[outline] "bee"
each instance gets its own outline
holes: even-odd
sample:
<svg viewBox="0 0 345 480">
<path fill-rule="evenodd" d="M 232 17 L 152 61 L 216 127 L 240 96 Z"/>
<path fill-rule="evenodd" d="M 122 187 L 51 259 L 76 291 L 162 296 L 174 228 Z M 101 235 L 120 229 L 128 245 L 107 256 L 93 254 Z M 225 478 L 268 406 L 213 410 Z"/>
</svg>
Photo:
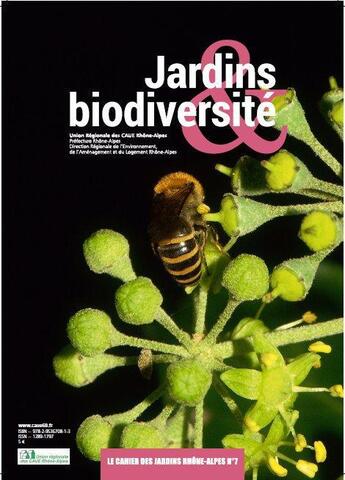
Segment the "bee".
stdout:
<svg viewBox="0 0 345 480">
<path fill-rule="evenodd" d="M 204 196 L 204 190 L 200 182 L 191 175 L 183 172 L 175 172 L 162 177 L 154 188 L 151 222 L 149 226 L 149 233 L 154 251 L 160 258 L 165 268 L 175 281 L 183 287 L 192 286 L 199 282 L 202 272 L 203 254 L 208 228 L 201 215 L 209 209 L 203 204 Z"/>
</svg>

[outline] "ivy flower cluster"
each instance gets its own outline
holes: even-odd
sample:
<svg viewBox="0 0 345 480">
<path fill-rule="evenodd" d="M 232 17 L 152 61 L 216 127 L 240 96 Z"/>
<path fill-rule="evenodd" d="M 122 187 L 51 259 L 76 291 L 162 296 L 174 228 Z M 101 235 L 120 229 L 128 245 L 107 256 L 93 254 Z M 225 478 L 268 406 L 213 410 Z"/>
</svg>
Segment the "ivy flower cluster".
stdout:
<svg viewBox="0 0 345 480">
<path fill-rule="evenodd" d="M 279 477 L 286 477 L 291 466 L 310 478 L 315 478 L 319 464 L 327 460 L 326 445 L 319 439 L 314 439 L 310 445 L 298 427 L 299 412 L 295 406 L 297 396 L 321 391 L 334 397 L 344 398 L 341 384 L 309 387 L 305 383 L 311 370 L 321 367 L 321 356 L 331 354 L 331 347 L 323 341 L 325 337 L 342 333 L 342 318 L 319 323 L 314 313 L 306 312 L 303 317 L 272 330 L 262 318 L 265 305 L 279 298 L 287 302 L 297 302 L 306 298 L 320 264 L 342 241 L 342 186 L 314 177 L 304 163 L 291 152 L 283 150 L 260 162 L 248 156 L 241 157 L 233 168 L 219 164 L 215 168 L 230 178 L 230 192 L 225 194 L 217 212 L 210 212 L 201 205 L 200 210 L 206 221 L 219 223 L 229 239 L 223 249 L 208 239 L 204 251 L 206 267 L 198 286 L 184 289 L 192 297 L 194 308 L 194 333 L 190 334 L 182 329 L 164 309 L 162 294 L 150 278 L 137 275 L 132 266 L 128 241 L 122 234 L 108 229 L 97 230 L 83 244 L 84 257 L 91 271 L 121 280 L 122 284 L 114 291 L 114 307 L 119 321 L 139 327 L 157 322 L 175 337 L 176 342 L 170 343 L 125 334 L 115 327 L 109 315 L 95 308 L 85 308 L 75 313 L 68 321 L 67 334 L 70 343 L 53 358 L 55 375 L 62 381 L 74 387 L 84 387 L 109 370 L 136 364 L 144 377 L 149 377 L 156 363 L 166 365 L 164 379 L 156 389 L 133 408 L 105 416 L 94 413 L 82 422 L 76 434 L 77 445 L 82 454 L 91 460 L 99 461 L 101 449 L 109 447 L 139 448 L 202 447 L 205 397 L 211 388 L 215 389 L 238 422 L 238 432 L 230 432 L 222 440 L 224 448 L 245 448 L 245 470 L 256 480 L 262 467 Z M 243 253 L 233 258 L 230 248 L 243 236 L 253 232 L 264 223 L 289 215 L 302 216 L 298 236 L 310 250 L 309 255 L 284 261 L 270 272 L 263 259 L 251 254 Z M 276 99 L 276 129 L 288 124 L 289 134 L 308 144 L 336 175 L 341 175 L 341 165 L 318 141 L 312 133 L 294 89 L 289 89 L 286 95 Z M 323 96 L 321 103 L 322 113 L 341 138 L 343 126 L 343 92 L 331 77 L 331 90 Z M 263 203 L 251 198 L 263 194 L 284 192 L 294 193 L 311 198 L 313 202 L 280 206 Z M 221 289 L 227 291 L 227 303 L 208 331 L 205 325 L 208 299 Z M 243 318 L 235 325 L 231 322 L 233 312 L 241 303 L 261 299 L 261 305 L 256 316 Z M 304 353 L 292 359 L 284 358 L 279 346 L 305 342 Z M 147 422 L 139 418 L 158 399 L 165 405 L 156 417 Z M 137 355 L 121 356 L 116 354 L 116 348 L 125 346 L 136 347 Z M 243 413 L 236 401 L 237 396 L 250 400 L 252 405 Z M 243 368 L 237 367 L 243 359 Z M 285 453 L 290 447 L 291 455 Z M 236 368 L 232 361 L 236 357 Z"/>
</svg>

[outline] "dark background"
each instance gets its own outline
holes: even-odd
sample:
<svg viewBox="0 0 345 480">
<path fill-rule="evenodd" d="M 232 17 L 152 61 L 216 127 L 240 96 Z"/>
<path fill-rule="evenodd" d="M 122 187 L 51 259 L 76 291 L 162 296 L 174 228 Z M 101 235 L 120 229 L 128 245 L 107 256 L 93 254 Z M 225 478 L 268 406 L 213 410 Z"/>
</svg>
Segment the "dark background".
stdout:
<svg viewBox="0 0 345 480">
<path fill-rule="evenodd" d="M 182 169 L 196 175 L 205 185 L 208 203 L 215 209 L 228 186 L 227 179 L 212 170 L 215 161 L 231 165 L 241 154 L 251 152 L 245 147 L 213 158 L 192 149 L 185 141 L 177 124 L 166 130 L 157 126 L 155 130 L 169 133 L 171 146 L 180 150 L 177 157 L 134 157 L 68 156 L 68 93 L 74 89 L 82 99 L 97 89 L 104 101 L 117 100 L 123 105 L 134 98 L 137 90 L 145 90 L 144 77 L 153 75 L 157 54 L 165 55 L 168 63 L 197 63 L 209 44 L 221 39 L 237 39 L 247 45 L 254 65 L 268 61 L 276 66 L 277 88 L 295 87 L 315 133 L 334 154 L 341 158 L 341 144 L 320 116 L 317 103 L 328 87 L 328 76 L 333 74 L 342 85 L 342 2 L 283 3 L 189 2 L 56 3 L 3 2 L 3 231 L 4 299 L 3 320 L 3 471 L 5 480 L 75 478 L 97 479 L 99 465 L 83 458 L 74 445 L 74 435 L 83 418 L 95 413 L 108 414 L 125 409 L 141 400 L 157 383 L 156 377 L 147 383 L 133 367 L 108 373 L 91 385 L 78 390 L 64 384 L 55 378 L 51 363 L 52 358 L 66 342 L 65 328 L 69 316 L 79 309 L 89 306 L 113 312 L 113 294 L 118 282 L 89 272 L 82 255 L 82 241 L 98 228 L 112 228 L 123 233 L 130 241 L 135 268 L 141 274 L 150 276 L 163 292 L 168 311 L 183 319 L 184 294 L 166 275 L 151 250 L 146 232 L 153 184 L 165 173 Z M 72 436 L 45 442 L 27 443 L 28 447 L 71 447 L 71 467 L 16 466 L 17 424 L 51 422 L 56 427 L 72 428 Z M 315 287 L 307 301 L 297 304 L 278 303 L 276 321 L 294 320 L 307 309 L 315 309 L 323 321 L 341 314 L 341 289 L 340 252 L 335 252 L 319 273 Z M 296 236 L 300 218 L 274 221 L 239 242 L 234 251 L 261 255 L 271 267 L 285 258 L 309 253 Z M 342 472 L 340 401 L 319 396 L 306 404 L 305 430 L 328 441 L 330 460 L 321 470 L 321 478 L 334 479 Z M 210 412 L 220 409 L 213 427 L 206 427 L 206 446 L 220 446 L 221 437 L 232 430 L 221 404 L 210 398 Z M 300 156 L 315 174 L 329 180 L 335 179 L 306 146 L 289 138 L 285 146 Z M 335 383 L 341 383 L 340 363 L 342 358 L 340 341 L 335 341 L 337 355 L 325 360 L 325 372 L 314 381 L 328 385 L 333 374 Z M 191 100 L 196 91 L 162 89 L 155 94 L 161 101 Z M 292 470 L 291 478 L 303 478 Z M 107 131 L 89 127 L 85 131 Z M 124 126 L 115 131 L 131 131 Z"/>
</svg>

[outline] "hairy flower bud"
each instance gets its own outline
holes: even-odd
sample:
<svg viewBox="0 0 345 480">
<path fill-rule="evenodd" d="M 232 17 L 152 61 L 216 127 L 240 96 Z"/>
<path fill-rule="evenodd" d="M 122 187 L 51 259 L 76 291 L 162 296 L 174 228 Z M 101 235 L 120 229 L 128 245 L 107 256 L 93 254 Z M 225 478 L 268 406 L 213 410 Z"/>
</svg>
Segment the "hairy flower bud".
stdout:
<svg viewBox="0 0 345 480">
<path fill-rule="evenodd" d="M 323 114 L 333 128 L 338 134 L 343 139 L 343 89 L 338 86 L 335 78 L 331 76 L 329 80 L 330 84 L 330 90 L 324 94 L 321 100 L 320 105 L 321 110 Z"/>
<path fill-rule="evenodd" d="M 288 260 L 279 265 L 273 270 L 270 281 L 273 290 L 270 295 L 273 299 L 278 296 L 287 301 L 299 301 L 305 298 L 311 287 L 318 268 L 320 263 L 330 251 L 325 249 L 324 251 L 316 253 L 312 255 Z"/>
<path fill-rule="evenodd" d="M 343 105 L 343 100 L 341 100 L 336 103 L 333 106 L 330 112 L 330 117 L 333 122 L 341 129 L 343 129 L 344 116 Z"/>
<path fill-rule="evenodd" d="M 77 446 L 83 455 L 91 460 L 98 461 L 100 460 L 100 453 L 102 448 L 108 448 L 115 445 L 111 445 L 113 425 L 99 415 L 94 415 L 85 419 L 80 426 L 77 432 L 76 438 Z"/>
<path fill-rule="evenodd" d="M 121 439 L 120 443 L 122 448 L 164 448 L 166 445 L 166 439 L 163 433 L 159 429 L 152 425 L 148 423 L 140 422 L 133 422 L 125 427 L 122 433 Z"/>
<path fill-rule="evenodd" d="M 68 337 L 72 345 L 81 353 L 86 356 L 93 356 L 103 352 L 108 349 L 117 344 L 117 340 L 119 335 L 113 326 L 110 317 L 104 312 L 100 310 L 89 308 L 87 308 L 79 311 L 70 318 L 67 328 Z"/>
<path fill-rule="evenodd" d="M 281 191 L 289 189 L 293 184 L 299 168 L 297 164 L 297 159 L 291 154 L 285 150 L 281 150 L 267 160 L 260 162 L 267 171 L 266 176 L 266 182 L 270 189 L 274 191 Z"/>
<path fill-rule="evenodd" d="M 135 276 L 129 256 L 129 244 L 125 237 L 119 233 L 108 229 L 103 229 L 95 232 L 90 237 L 86 239 L 83 245 L 83 249 L 86 262 L 91 270 L 96 273 L 106 273 L 116 278 L 126 281 L 133 279 Z"/>
<path fill-rule="evenodd" d="M 249 317 L 246 317 L 239 321 L 239 322 L 234 329 L 231 335 L 231 340 L 236 340 L 252 336 L 258 333 L 265 333 L 269 331 L 269 329 L 262 320 Z"/>
<path fill-rule="evenodd" d="M 212 373 L 199 362 L 193 359 L 186 359 L 170 364 L 167 370 L 167 376 L 169 393 L 172 399 L 176 402 L 190 406 L 196 406 L 205 396 L 212 382 Z"/>
<path fill-rule="evenodd" d="M 163 298 L 160 292 L 153 284 L 150 279 L 143 277 L 139 277 L 120 286 L 116 292 L 115 297 L 115 303 L 117 312 L 121 320 L 129 324 L 140 325 L 152 323 L 155 319 L 158 311 L 163 301 Z"/>
<path fill-rule="evenodd" d="M 340 223 L 338 217 L 334 214 L 322 211 L 314 211 L 305 216 L 301 224 L 299 235 L 301 239 L 311 250 L 315 252 L 332 247 L 336 242 Z"/>
<path fill-rule="evenodd" d="M 56 376 L 63 382 L 75 387 L 81 387 L 91 383 L 100 375 L 106 371 L 121 365 L 123 365 L 122 359 L 111 355 L 102 353 L 93 357 L 84 357 L 81 353 L 74 349 L 71 345 L 66 345 L 53 359 L 53 366 Z"/>
<path fill-rule="evenodd" d="M 275 97 L 272 102 L 275 106 L 276 111 L 275 122 L 275 128 L 281 130 L 284 126 L 288 126 L 288 134 L 300 140 L 304 141 L 306 137 L 309 137 L 311 133 L 309 125 L 305 117 L 304 111 L 298 99 L 295 91 L 293 88 L 289 88 L 284 96 Z"/>
<path fill-rule="evenodd" d="M 265 262 L 257 256 L 246 254 L 241 254 L 230 262 L 224 271 L 222 283 L 223 285 L 235 299 L 242 301 L 247 300 L 252 300 L 261 298 L 267 291 L 269 286 L 269 273 Z"/>
<path fill-rule="evenodd" d="M 265 171 L 259 161 L 249 156 L 242 156 L 237 162 L 235 166 L 232 170 L 230 176 L 231 185 L 235 194 L 240 196 L 247 195 L 249 196 L 254 195 L 258 195 L 263 193 L 267 193 L 267 188 L 265 178 Z"/>
<path fill-rule="evenodd" d="M 228 194 L 223 197 L 221 204 L 220 212 L 204 214 L 204 219 L 209 222 L 217 222 L 221 224 L 225 232 L 231 237 L 242 236 L 247 234 L 257 229 L 258 227 L 274 218 L 284 215 L 285 213 L 282 208 L 254 201 L 248 198 Z"/>
</svg>

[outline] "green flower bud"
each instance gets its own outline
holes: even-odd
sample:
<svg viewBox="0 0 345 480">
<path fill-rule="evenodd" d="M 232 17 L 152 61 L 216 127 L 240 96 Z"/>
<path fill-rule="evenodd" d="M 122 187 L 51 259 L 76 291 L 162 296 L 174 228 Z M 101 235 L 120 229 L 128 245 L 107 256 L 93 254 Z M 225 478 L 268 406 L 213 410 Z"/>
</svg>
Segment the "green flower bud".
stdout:
<svg viewBox="0 0 345 480">
<path fill-rule="evenodd" d="M 276 108 L 276 114 L 274 118 L 275 126 L 278 130 L 282 130 L 286 125 L 288 130 L 288 134 L 302 141 L 306 144 L 339 176 L 342 172 L 342 167 L 338 161 L 323 147 L 312 132 L 310 128 L 303 109 L 297 98 L 295 90 L 289 89 L 286 94 L 280 97 L 276 97 L 272 102 Z"/>
<path fill-rule="evenodd" d="M 70 345 L 68 345 L 61 350 L 53 359 L 53 366 L 56 376 L 63 382 L 75 387 L 80 387 L 86 385 L 90 383 L 89 379 L 85 374 L 83 368 L 83 363 L 84 357 Z"/>
<path fill-rule="evenodd" d="M 336 123 L 340 128 L 343 128 L 344 118 L 343 104 L 343 100 L 341 100 L 334 104 L 330 113 L 330 117 L 332 121 Z"/>
<path fill-rule="evenodd" d="M 287 301 L 299 301 L 305 298 L 311 287 L 320 263 L 331 250 L 323 250 L 310 256 L 287 260 L 275 268 L 272 273 L 270 281 L 273 291 L 269 294 L 271 298 L 276 298 L 278 296 Z"/>
<path fill-rule="evenodd" d="M 220 211 L 215 213 L 208 213 L 203 216 L 206 221 L 211 222 L 217 222 L 221 224 L 223 229 L 230 237 L 235 236 L 243 236 L 253 231 L 266 222 L 285 214 L 281 207 L 277 207 L 255 201 L 248 198 L 227 194 L 222 199 Z"/>
<path fill-rule="evenodd" d="M 299 278 L 298 274 L 285 266 L 281 266 L 276 268 L 273 272 L 271 276 L 271 287 L 273 288 L 272 297 L 280 296 L 283 300 L 290 301 L 298 301 L 303 300 L 306 296 L 307 292 L 305 283 L 303 278 Z"/>
<path fill-rule="evenodd" d="M 262 379 L 262 373 L 256 370 L 251 369 L 237 368 L 231 368 L 221 374 L 221 380 L 232 390 L 238 395 L 251 400 L 256 400 L 259 396 Z"/>
<path fill-rule="evenodd" d="M 150 279 L 143 277 L 139 277 L 124 284 L 117 289 L 115 296 L 115 303 L 117 312 L 121 320 L 129 324 L 140 325 L 152 323 L 155 319 L 158 311 L 163 301 L 163 298 L 160 292 L 153 284 Z"/>
<path fill-rule="evenodd" d="M 230 176 L 232 188 L 235 194 L 240 196 L 249 195 L 258 195 L 263 193 L 267 193 L 267 190 L 265 178 L 265 171 L 259 161 L 249 156 L 242 156 L 238 161 L 232 171 Z"/>
<path fill-rule="evenodd" d="M 70 345 L 66 345 L 53 359 L 53 366 L 56 376 L 63 382 L 75 387 L 81 387 L 90 384 L 101 374 L 110 369 L 123 365 L 123 359 L 109 354 L 102 354 L 91 357 L 84 357 Z"/>
<path fill-rule="evenodd" d="M 250 337 L 258 333 L 265 333 L 269 331 L 269 329 L 262 320 L 249 317 L 241 319 L 233 331 L 231 337 L 232 340 L 236 340 L 245 338 Z"/>
<path fill-rule="evenodd" d="M 269 273 L 265 262 L 257 256 L 246 254 L 241 254 L 230 262 L 226 268 L 223 275 L 222 284 L 230 293 L 234 298 L 240 301 L 259 299 L 267 292 L 269 285 Z"/>
<path fill-rule="evenodd" d="M 281 130 L 284 126 L 288 126 L 288 134 L 303 141 L 312 134 L 303 109 L 298 99 L 295 90 L 290 87 L 285 95 L 274 98 L 272 102 L 275 106 L 276 110 L 275 123 L 275 129 Z"/>
<path fill-rule="evenodd" d="M 266 177 L 267 184 L 271 190 L 276 191 L 281 191 L 289 189 L 293 184 L 296 177 L 298 171 L 298 167 L 296 159 L 293 155 L 288 152 L 284 150 L 282 150 L 270 157 L 269 161 L 263 160 L 265 161 L 260 162 L 267 171 L 265 178 Z"/>
<path fill-rule="evenodd" d="M 167 377 L 169 393 L 173 400 L 179 403 L 190 406 L 195 406 L 203 400 L 212 382 L 212 373 L 204 367 L 201 363 L 193 359 L 186 359 L 170 364 L 167 370 Z"/>
<path fill-rule="evenodd" d="M 310 249 L 315 252 L 332 247 L 336 242 L 339 225 L 338 217 L 334 214 L 322 211 L 314 211 L 305 216 L 300 226 L 299 236 Z"/>
<path fill-rule="evenodd" d="M 99 415 L 94 415 L 85 419 L 80 426 L 77 432 L 76 439 L 77 445 L 82 454 L 90 460 L 99 461 L 100 459 L 100 453 L 102 448 L 107 448 L 111 447 L 113 426 L 107 421 Z"/>
<path fill-rule="evenodd" d="M 67 334 L 72 345 L 81 353 L 86 356 L 93 356 L 103 352 L 108 349 L 120 343 L 118 342 L 120 334 L 115 329 L 112 324 L 109 316 L 105 312 L 95 309 L 87 308 L 79 311 L 70 318 L 67 328 Z"/>
<path fill-rule="evenodd" d="M 136 277 L 132 267 L 129 255 L 129 244 L 125 237 L 119 233 L 108 229 L 102 229 L 94 233 L 84 241 L 83 249 L 86 262 L 91 270 L 96 273 L 106 273 L 116 278 L 126 281 L 130 280 Z"/>
<path fill-rule="evenodd" d="M 232 195 L 228 195 L 223 198 L 221 205 L 221 210 L 216 213 L 208 213 L 203 216 L 206 221 L 211 222 L 220 222 L 225 232 L 230 236 L 235 236 L 239 235 L 239 228 L 238 209 L 234 199 Z"/>
<path fill-rule="evenodd" d="M 330 90 L 325 93 L 322 97 L 320 104 L 321 111 L 325 114 L 327 114 L 336 103 L 343 99 L 343 89 L 339 87 L 335 78 L 331 77 L 329 78 Z"/>
<path fill-rule="evenodd" d="M 330 91 L 326 92 L 323 96 L 320 103 L 320 107 L 323 114 L 333 128 L 338 134 L 343 139 L 343 89 L 338 86 L 336 81 L 334 77 L 330 77 Z"/>
<path fill-rule="evenodd" d="M 122 433 L 121 440 L 121 448 L 165 448 L 167 443 L 164 435 L 159 429 L 148 423 L 140 422 L 133 422 L 125 427 Z"/>
<path fill-rule="evenodd" d="M 228 169 L 229 172 L 223 170 L 227 168 L 221 165 L 216 166 L 217 170 L 221 171 L 230 177 L 233 191 L 239 196 L 256 196 L 268 193 L 272 191 L 277 192 L 299 192 L 303 190 L 323 189 L 323 182 L 314 177 L 304 163 L 291 153 L 285 150 L 281 150 L 268 159 L 260 162 L 250 157 L 246 156 L 241 157 L 233 169 Z M 218 221 L 222 223 L 220 216 L 215 217 L 211 220 L 213 214 L 209 214 L 209 221 Z M 237 208 L 241 210 L 242 205 L 235 197 L 234 201 Z M 262 215 L 262 204 L 256 204 L 259 209 L 259 215 Z M 264 221 L 260 220 L 260 225 L 271 218 L 263 217 Z M 242 222 L 248 214 L 246 211 L 242 216 Z M 224 225 L 226 225 L 225 219 L 223 218 Z"/>
</svg>

